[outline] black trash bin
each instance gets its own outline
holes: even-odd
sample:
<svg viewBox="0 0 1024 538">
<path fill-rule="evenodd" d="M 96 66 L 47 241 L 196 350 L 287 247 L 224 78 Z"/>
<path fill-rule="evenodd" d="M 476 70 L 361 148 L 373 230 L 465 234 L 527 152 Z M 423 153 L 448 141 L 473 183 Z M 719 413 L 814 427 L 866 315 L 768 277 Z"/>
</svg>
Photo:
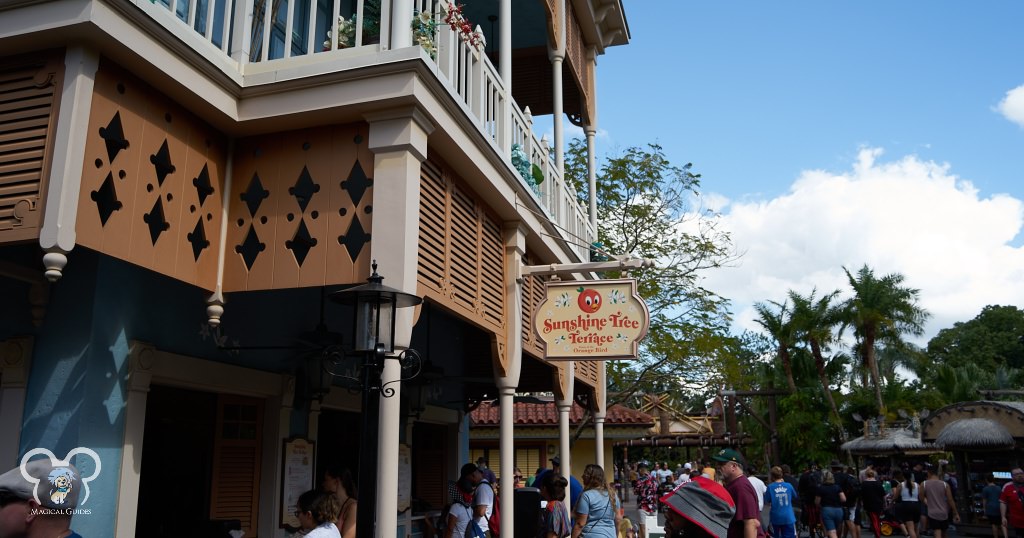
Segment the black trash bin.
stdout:
<svg viewBox="0 0 1024 538">
<path fill-rule="evenodd" d="M 523 487 L 514 490 L 514 538 L 535 538 L 538 533 L 538 518 L 540 507 L 541 497 L 538 488 L 532 487 Z"/>
</svg>

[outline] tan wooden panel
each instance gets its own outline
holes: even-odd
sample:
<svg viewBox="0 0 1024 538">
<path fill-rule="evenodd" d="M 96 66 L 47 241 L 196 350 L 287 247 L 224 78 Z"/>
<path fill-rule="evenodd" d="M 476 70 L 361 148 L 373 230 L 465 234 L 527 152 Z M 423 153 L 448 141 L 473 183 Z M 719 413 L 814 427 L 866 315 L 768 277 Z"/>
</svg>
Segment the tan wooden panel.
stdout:
<svg viewBox="0 0 1024 538">
<path fill-rule="evenodd" d="M 124 74 L 112 69 L 106 62 L 102 62 L 96 77 L 83 166 L 83 177 L 76 228 L 78 243 L 125 260 L 131 259 L 131 240 L 134 223 L 133 213 L 139 184 L 139 162 L 142 149 L 143 118 L 139 113 L 146 108 L 146 99 L 139 87 L 129 81 Z M 101 219 L 97 199 L 103 192 L 105 180 L 109 175 L 119 208 L 111 212 L 105 223 Z M 123 139 L 129 144 L 111 158 L 101 133 L 114 128 L 115 123 L 120 123 Z"/>
<path fill-rule="evenodd" d="M 277 133 L 242 140 L 236 145 L 235 170 L 229 207 L 228 256 L 225 263 L 225 291 L 331 285 L 361 282 L 369 275 L 370 257 L 368 242 L 363 245 L 354 261 L 338 239 L 350 232 L 356 219 L 366 234 L 371 233 L 372 188 L 368 182 L 357 207 L 341 184 L 349 178 L 358 162 L 368 180 L 372 178 L 373 156 L 365 147 L 365 123 Z M 265 249 L 257 255 L 250 270 L 236 250 L 246 239 L 250 226 L 254 227 Z M 242 197 L 257 174 L 268 197 L 263 200 L 255 217 L 251 217 Z M 313 194 L 304 210 L 289 189 L 295 188 L 304 168 L 319 190 Z M 300 265 L 293 249 L 287 248 L 304 222 L 311 239 L 316 241 Z"/>
<path fill-rule="evenodd" d="M 316 243 L 307 253 L 302 265 L 298 269 L 298 286 L 325 286 L 328 273 L 327 258 L 327 249 L 330 239 L 328 235 L 329 226 L 328 217 L 331 207 L 328 186 L 334 176 L 333 163 L 336 157 L 332 154 L 333 144 L 332 127 L 311 130 L 309 134 L 309 149 L 301 152 L 305 158 L 299 170 L 291 174 L 296 180 L 304 167 L 318 189 L 311 197 L 302 216 L 309 233 Z"/>
<path fill-rule="evenodd" d="M 348 179 L 357 161 L 367 177 L 373 178 L 373 156 L 367 148 L 366 136 L 368 131 L 367 124 L 336 126 L 332 131 L 330 153 L 330 175 L 324 183 L 322 190 L 326 190 L 330 205 L 326 212 L 328 227 L 324 241 L 326 248 L 325 283 L 332 284 L 362 282 L 369 276 L 370 256 L 367 244 L 355 261 L 351 258 L 348 251 L 338 239 L 348 232 L 354 219 L 361 218 L 360 211 L 353 204 L 351 197 L 341 184 Z M 372 187 L 364 193 L 361 208 L 372 206 Z M 372 226 L 368 217 L 359 221 L 366 232 L 370 233 Z"/>
<path fill-rule="evenodd" d="M 218 248 L 221 219 L 223 172 L 221 163 L 226 163 L 226 143 L 223 136 L 189 116 L 182 116 L 178 120 L 186 124 L 188 134 L 187 151 L 184 165 L 183 180 L 178 216 L 177 257 L 173 276 L 187 282 L 193 282 L 208 290 L 215 290 L 218 261 Z M 197 184 L 204 185 L 207 180 L 212 190 L 201 200 Z M 195 233 L 199 255 L 197 260 L 190 236 Z M 205 249 L 198 242 L 204 234 L 207 245 Z M 202 229 L 197 227 L 201 221 Z"/>
<path fill-rule="evenodd" d="M 268 250 L 273 263 L 273 277 L 271 287 L 277 289 L 298 287 L 299 282 L 299 266 L 292 251 L 285 246 L 292 240 L 305 216 L 294 196 L 289 193 L 289 189 L 293 188 L 310 152 L 303 149 L 303 145 L 310 144 L 310 148 L 320 145 L 320 140 L 313 137 L 315 130 L 304 130 L 291 133 L 277 142 L 280 149 L 276 162 L 278 166 L 278 173 L 272 187 L 267 187 L 271 193 L 268 201 L 273 201 L 277 211 L 272 219 L 275 224 L 275 240 Z"/>
<path fill-rule="evenodd" d="M 254 149 L 256 168 L 260 182 L 268 195 L 260 204 L 250 223 L 264 246 L 263 252 L 256 256 L 254 264 L 247 274 L 245 290 L 273 289 L 273 275 L 275 268 L 274 250 L 278 244 L 277 231 L 277 219 L 283 217 L 277 207 L 280 191 L 282 190 L 280 164 L 287 150 L 279 142 L 272 139 L 264 139 L 262 143 Z M 242 193 L 249 187 L 252 177 L 236 186 L 232 185 L 235 192 Z M 240 197 L 234 198 L 240 202 Z"/>
</svg>

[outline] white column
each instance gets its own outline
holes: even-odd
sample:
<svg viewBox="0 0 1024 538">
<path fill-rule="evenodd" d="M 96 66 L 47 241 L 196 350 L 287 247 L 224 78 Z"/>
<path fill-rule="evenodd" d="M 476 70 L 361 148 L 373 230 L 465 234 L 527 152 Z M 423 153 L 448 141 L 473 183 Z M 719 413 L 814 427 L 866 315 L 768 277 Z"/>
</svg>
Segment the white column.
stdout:
<svg viewBox="0 0 1024 538">
<path fill-rule="evenodd" d="M 561 464 L 561 473 L 568 479 L 572 472 L 571 468 L 570 425 L 570 415 L 573 402 L 574 376 L 574 362 L 566 362 L 566 374 L 568 386 L 564 394 L 565 398 L 556 400 L 556 408 L 558 409 L 559 423 L 559 456 Z"/>
<path fill-rule="evenodd" d="M 0 403 L 0 430 L 5 433 L 0 439 L 0 468 L 11 468 L 18 464 L 20 436 L 23 421 L 27 382 L 29 377 L 32 342 L 31 337 L 19 337 L 0 342 Z"/>
<path fill-rule="evenodd" d="M 514 396 L 520 377 L 522 362 L 522 281 L 519 275 L 525 250 L 526 235 L 529 231 L 518 222 L 509 222 L 504 228 L 506 278 L 505 287 L 505 309 L 507 318 L 506 329 L 504 336 L 507 367 L 502 377 L 496 370 L 495 381 L 499 391 L 500 413 L 499 439 L 501 486 L 501 517 L 502 534 L 506 536 L 514 535 L 514 483 L 515 452 L 514 439 Z"/>
<path fill-rule="evenodd" d="M 412 34 L 411 25 L 413 17 L 413 4 L 412 0 L 394 0 L 394 7 L 390 18 L 391 48 L 396 49 L 408 47 L 412 46 Z"/>
<path fill-rule="evenodd" d="M 560 175 L 564 177 L 564 154 L 563 107 L 562 63 L 564 59 L 566 46 L 566 26 L 565 17 L 567 12 L 564 0 L 557 0 L 555 3 L 558 14 L 557 42 L 554 48 L 549 49 L 549 58 L 552 64 L 553 82 L 553 116 L 555 159 L 555 166 Z"/>
<path fill-rule="evenodd" d="M 594 416 L 595 444 L 595 457 L 596 463 L 604 468 L 608 477 L 612 477 L 612 469 L 606 464 L 604 450 L 604 436 L 603 427 L 607 414 L 606 399 L 607 401 L 606 362 L 600 362 L 598 365 L 598 386 L 595 392 L 597 399 Z"/>
<path fill-rule="evenodd" d="M 588 155 L 588 191 L 589 209 L 588 213 L 590 225 L 596 232 L 597 228 L 596 173 L 596 148 L 595 143 L 596 127 L 588 124 L 585 129 Z M 598 240 L 595 235 L 594 240 Z"/>
<path fill-rule="evenodd" d="M 99 57 L 95 51 L 78 45 L 68 46 L 65 56 L 65 71 L 57 124 L 54 134 L 53 153 L 56 157 L 51 165 L 43 224 L 40 233 L 40 245 L 46 253 L 43 257 L 46 277 L 51 281 L 58 281 L 67 262 L 67 255 L 74 247 L 76 238 L 75 231 L 85 152 L 86 136 Z"/>
<path fill-rule="evenodd" d="M 427 155 L 427 138 L 434 127 L 424 114 L 414 107 L 366 116 L 370 124 L 368 148 L 374 152 L 374 166 L 371 258 L 377 260 L 379 273 L 385 277 L 384 284 L 407 293 L 416 293 L 418 253 L 418 224 L 420 189 L 420 165 Z M 400 382 L 387 386 L 396 390 L 392 397 L 381 397 L 378 442 L 376 537 L 393 536 L 397 527 L 398 476 L 400 417 Z M 395 343 L 397 352 L 408 348 L 413 324 L 413 308 L 396 310 Z M 400 366 L 397 360 L 387 358 L 382 374 L 382 384 L 400 379 Z"/>
<path fill-rule="evenodd" d="M 136 531 L 138 498 L 140 485 L 146 410 L 156 350 L 150 345 L 132 341 L 128 358 L 128 373 L 126 381 L 127 399 L 125 410 L 125 423 L 123 448 L 120 471 L 120 484 L 117 503 L 118 508 L 115 524 L 115 536 L 134 536 Z"/>
<path fill-rule="evenodd" d="M 508 159 L 511 155 L 512 137 L 512 73 L 511 69 L 512 63 L 512 17 L 511 0 L 500 0 L 499 9 L 500 38 L 499 45 L 499 72 L 505 92 L 501 113 L 501 132 L 499 136 L 500 147 Z"/>
</svg>

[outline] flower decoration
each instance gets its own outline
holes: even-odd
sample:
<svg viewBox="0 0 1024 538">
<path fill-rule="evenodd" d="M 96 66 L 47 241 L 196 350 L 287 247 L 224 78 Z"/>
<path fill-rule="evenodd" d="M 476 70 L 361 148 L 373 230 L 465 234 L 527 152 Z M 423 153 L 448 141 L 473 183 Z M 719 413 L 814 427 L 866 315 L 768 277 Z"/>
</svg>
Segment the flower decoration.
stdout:
<svg viewBox="0 0 1024 538">
<path fill-rule="evenodd" d="M 450 4 L 446 10 L 444 21 L 469 44 L 479 50 L 483 50 L 487 44 L 482 31 L 478 29 L 474 30 L 472 24 L 464 17 L 462 4 Z"/>
<path fill-rule="evenodd" d="M 555 300 L 555 307 L 567 307 L 570 302 L 570 297 L 568 293 L 564 292 L 558 296 Z"/>
<path fill-rule="evenodd" d="M 624 304 L 626 301 L 626 296 L 621 290 L 617 289 L 612 289 L 609 293 L 609 304 Z"/>
<path fill-rule="evenodd" d="M 327 38 L 323 44 L 324 50 L 331 50 L 335 48 L 347 48 L 353 46 L 354 42 L 356 26 L 355 17 L 351 20 L 347 20 L 344 16 L 339 16 L 338 25 L 338 35 L 340 39 L 336 40 L 332 39 L 332 30 L 327 30 Z"/>
<path fill-rule="evenodd" d="M 437 47 L 434 40 L 436 34 L 437 22 L 431 14 L 427 12 L 420 12 L 414 16 L 411 24 L 412 28 L 414 41 L 422 47 L 430 56 L 433 60 L 437 58 Z"/>
</svg>

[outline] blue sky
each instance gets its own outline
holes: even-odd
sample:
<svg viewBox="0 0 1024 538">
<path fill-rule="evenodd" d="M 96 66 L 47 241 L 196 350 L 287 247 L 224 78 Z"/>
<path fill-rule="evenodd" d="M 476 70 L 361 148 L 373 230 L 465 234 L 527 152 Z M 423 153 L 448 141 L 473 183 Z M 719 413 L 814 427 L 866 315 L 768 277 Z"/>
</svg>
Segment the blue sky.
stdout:
<svg viewBox="0 0 1024 538">
<path fill-rule="evenodd" d="M 752 302 L 782 299 L 787 291 L 845 289 L 842 266 L 855 270 L 866 262 L 879 273 L 900 272 L 921 292 L 922 303 L 933 315 L 927 334 L 975 316 L 985 304 L 1024 304 L 1024 31 L 1024 2 L 880 1 L 835 2 L 624 0 L 632 37 L 630 45 L 608 49 L 598 62 L 599 153 L 657 141 L 675 164 L 691 162 L 701 175 L 705 203 L 721 211 L 722 225 L 732 233 L 738 250 L 744 254 L 737 266 L 707 274 L 706 286 L 733 300 L 737 329 L 752 328 Z"/>
</svg>

